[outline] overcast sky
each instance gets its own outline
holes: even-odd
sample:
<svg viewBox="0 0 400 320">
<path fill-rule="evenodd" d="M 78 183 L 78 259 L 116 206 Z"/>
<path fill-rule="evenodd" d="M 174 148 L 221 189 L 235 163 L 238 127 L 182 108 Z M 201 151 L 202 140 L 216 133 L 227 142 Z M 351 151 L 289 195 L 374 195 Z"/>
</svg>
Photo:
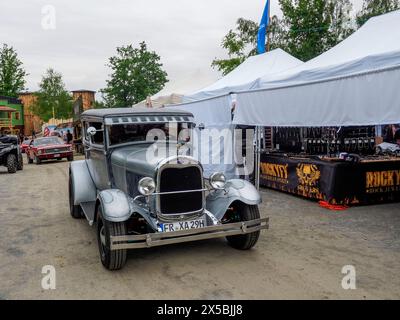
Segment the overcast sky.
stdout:
<svg viewBox="0 0 400 320">
<path fill-rule="evenodd" d="M 15 47 L 29 75 L 27 79 L 27 87 L 31 92 L 37 89 L 41 76 L 49 66 L 62 73 L 68 90 L 87 89 L 98 91 L 104 87 L 109 71 L 106 65 L 108 58 L 114 54 L 117 46 L 129 44 L 137 45 L 142 41 L 146 41 L 150 49 L 155 51 L 161 56 L 162 62 L 170 80 L 163 93 L 188 93 L 210 84 L 220 77 L 219 73 L 211 68 L 211 62 L 216 57 L 225 57 L 225 53 L 220 47 L 221 40 L 230 28 L 234 28 L 236 20 L 241 17 L 259 21 L 266 0 L 104 0 L 1 0 L 0 9 L 0 43 L 6 43 Z M 271 14 L 280 14 L 278 0 L 271 0 Z M 360 8 L 362 0 L 353 0 L 355 10 Z"/>
</svg>

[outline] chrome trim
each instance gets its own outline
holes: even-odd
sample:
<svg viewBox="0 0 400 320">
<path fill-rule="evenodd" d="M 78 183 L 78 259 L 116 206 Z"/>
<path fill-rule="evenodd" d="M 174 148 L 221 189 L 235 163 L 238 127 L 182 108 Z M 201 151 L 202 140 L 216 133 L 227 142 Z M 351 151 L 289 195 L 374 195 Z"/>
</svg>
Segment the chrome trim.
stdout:
<svg viewBox="0 0 400 320">
<path fill-rule="evenodd" d="M 220 225 L 209 226 L 204 228 L 198 229 L 184 230 L 175 232 L 161 233 L 163 232 L 138 235 L 114 236 L 110 236 L 110 250 L 130 249 L 147 248 L 172 244 L 216 238 L 253 233 L 262 230 L 269 229 L 269 218 L 263 218 L 254 220 Z"/>
</svg>

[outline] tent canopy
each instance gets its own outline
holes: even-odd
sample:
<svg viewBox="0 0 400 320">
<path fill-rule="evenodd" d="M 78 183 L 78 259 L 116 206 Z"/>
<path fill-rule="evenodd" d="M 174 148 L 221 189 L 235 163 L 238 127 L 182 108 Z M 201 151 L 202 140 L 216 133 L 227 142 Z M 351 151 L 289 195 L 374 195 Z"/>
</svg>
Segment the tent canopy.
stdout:
<svg viewBox="0 0 400 320">
<path fill-rule="evenodd" d="M 259 80 L 260 90 L 245 91 L 237 93 L 237 107 L 233 123 L 266 126 L 341 126 L 387 124 L 400 122 L 400 91 L 398 87 L 400 79 L 400 24 L 400 10 L 387 14 L 372 18 L 359 30 L 330 50 L 304 64 L 278 75 L 267 75 Z"/>
<path fill-rule="evenodd" d="M 213 84 L 194 93 L 184 96 L 183 101 L 186 102 L 201 100 L 230 93 L 235 91 L 248 90 L 258 88 L 258 79 L 266 75 L 271 76 L 275 75 L 303 64 L 304 63 L 287 53 L 281 49 L 276 49 L 260 55 L 250 57 L 234 70 Z"/>
</svg>

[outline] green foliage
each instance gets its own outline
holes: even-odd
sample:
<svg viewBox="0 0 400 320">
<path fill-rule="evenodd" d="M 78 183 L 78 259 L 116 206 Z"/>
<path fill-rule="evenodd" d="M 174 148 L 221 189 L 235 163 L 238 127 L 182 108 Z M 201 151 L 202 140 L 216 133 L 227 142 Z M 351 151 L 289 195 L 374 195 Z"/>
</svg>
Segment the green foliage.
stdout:
<svg viewBox="0 0 400 320">
<path fill-rule="evenodd" d="M 139 48 L 135 48 L 131 45 L 119 47 L 117 49 L 117 55 L 110 58 L 108 66 L 111 68 L 112 72 L 108 81 L 107 79 L 107 87 L 101 90 L 105 103 L 106 107 L 130 107 L 163 89 L 167 81 L 167 74 L 162 68 L 160 61 L 160 57 L 154 52 L 148 52 L 146 42 L 141 42 Z"/>
<path fill-rule="evenodd" d="M 283 22 L 285 32 L 283 38 L 283 49 L 299 59 L 305 61 L 309 60 L 319 55 L 337 44 L 354 31 L 347 25 L 350 20 L 350 13 L 352 6 L 349 0 L 279 0 L 284 15 Z"/>
<path fill-rule="evenodd" d="M 361 11 L 357 14 L 356 19 L 357 24 L 360 28 L 369 18 L 389 12 L 400 8 L 400 0 L 364 0 L 363 6 Z"/>
<path fill-rule="evenodd" d="M 281 0 L 279 1 L 283 14 L 283 18 L 279 19 L 275 15 L 271 19 L 267 31 L 267 39 L 269 39 L 270 49 L 281 48 L 301 60 L 306 61 L 313 58 L 334 46 L 355 31 L 349 25 L 352 6 L 350 0 Z M 236 29 L 229 31 L 222 41 L 222 48 L 226 49 L 228 54 L 228 59 L 215 59 L 212 63 L 212 67 L 216 68 L 225 75 L 230 72 L 243 62 L 249 57 L 257 54 L 257 36 L 259 25 L 253 21 L 240 18 L 237 22 Z"/>
<path fill-rule="evenodd" d="M 33 112 L 40 117 L 43 121 L 48 122 L 53 116 L 53 112 L 56 119 L 67 119 L 72 117 L 72 108 L 73 104 L 71 94 L 65 89 L 65 85 L 62 79 L 62 74 L 57 72 L 50 67 L 43 76 L 39 85 L 40 89 L 36 94 L 37 98 L 36 102 L 33 107 Z"/>
<path fill-rule="evenodd" d="M 94 109 L 102 109 L 107 108 L 107 107 L 104 101 L 96 101 L 98 100 L 94 101 L 93 106 Z"/>
<path fill-rule="evenodd" d="M 259 25 L 255 22 L 241 18 L 237 21 L 235 30 L 231 29 L 223 39 L 221 46 L 228 51 L 228 59 L 215 59 L 212 63 L 212 67 L 217 69 L 226 75 L 242 63 L 249 57 L 257 54 L 257 37 Z M 271 18 L 271 22 L 268 28 L 267 33 L 271 40 L 271 50 L 280 46 L 280 36 L 281 28 L 279 19 L 275 16 Z"/>
<path fill-rule="evenodd" d="M 25 78 L 27 75 L 23 67 L 23 63 L 19 59 L 17 53 L 13 47 L 8 47 L 7 43 L 2 45 L 4 46 L 0 50 L 0 95 L 12 97 L 18 97 L 18 94 L 25 89 Z"/>
</svg>

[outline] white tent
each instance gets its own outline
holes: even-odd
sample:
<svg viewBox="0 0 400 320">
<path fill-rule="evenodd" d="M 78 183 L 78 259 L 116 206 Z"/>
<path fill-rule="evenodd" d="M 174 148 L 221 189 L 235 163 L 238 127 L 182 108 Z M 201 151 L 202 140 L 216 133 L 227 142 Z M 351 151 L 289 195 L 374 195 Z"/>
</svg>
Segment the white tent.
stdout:
<svg viewBox="0 0 400 320">
<path fill-rule="evenodd" d="M 156 95 L 152 97 L 148 97 L 147 99 L 142 101 L 132 107 L 143 107 L 156 108 L 160 108 L 166 105 L 177 104 L 182 102 L 182 95 L 174 93 L 172 93 L 172 94 L 164 96 L 162 96 Z"/>
<path fill-rule="evenodd" d="M 302 65 L 279 75 L 269 75 L 261 78 L 258 85 L 263 89 L 238 93 L 234 123 L 262 126 L 331 126 L 374 125 L 396 123 L 400 123 L 400 10 L 370 19 L 367 23 L 351 36 L 330 50 Z"/>
<path fill-rule="evenodd" d="M 254 89 L 258 88 L 260 78 L 267 75 L 272 76 L 282 72 L 287 71 L 304 63 L 280 49 L 276 49 L 264 54 L 250 57 L 238 67 L 224 77 L 213 84 L 201 90 L 185 96 L 183 98 L 183 102 L 197 101 L 238 91 Z"/>
</svg>

